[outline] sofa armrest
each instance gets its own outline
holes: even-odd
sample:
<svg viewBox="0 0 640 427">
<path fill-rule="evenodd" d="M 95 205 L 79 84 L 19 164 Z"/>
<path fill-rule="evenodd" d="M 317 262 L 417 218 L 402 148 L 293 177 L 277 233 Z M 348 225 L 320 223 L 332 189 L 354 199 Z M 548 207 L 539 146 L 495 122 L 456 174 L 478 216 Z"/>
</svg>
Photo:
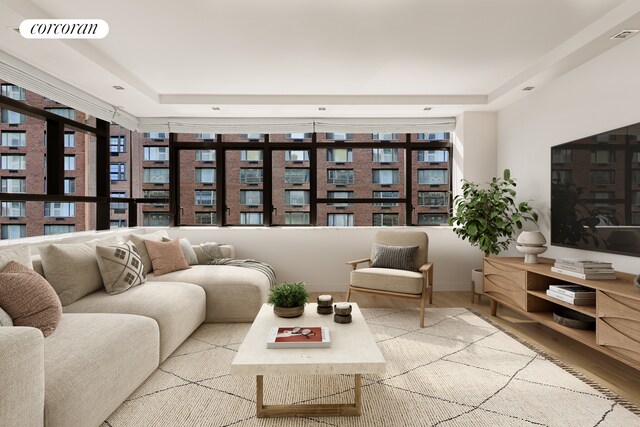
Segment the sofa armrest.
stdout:
<svg viewBox="0 0 640 427">
<path fill-rule="evenodd" d="M 44 422 L 44 397 L 45 393 L 44 372 L 44 337 L 39 329 L 27 327 L 0 327 L 0 391 L 0 426 L 42 426 Z"/>
<path fill-rule="evenodd" d="M 221 253 L 222 251 L 223 258 L 235 258 L 235 246 L 227 244 L 222 244 L 224 245 L 220 245 Z M 198 260 L 198 264 L 202 265 L 203 264 L 207 264 L 207 261 L 199 245 L 192 245 L 193 248 L 196 254 L 197 260 Z"/>
</svg>

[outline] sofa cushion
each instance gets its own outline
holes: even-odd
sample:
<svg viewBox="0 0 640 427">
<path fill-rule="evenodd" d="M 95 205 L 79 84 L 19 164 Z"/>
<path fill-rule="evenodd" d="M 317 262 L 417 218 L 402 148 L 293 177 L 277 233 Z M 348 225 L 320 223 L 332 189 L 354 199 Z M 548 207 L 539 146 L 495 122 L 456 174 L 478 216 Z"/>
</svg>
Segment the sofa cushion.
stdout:
<svg viewBox="0 0 640 427">
<path fill-rule="evenodd" d="M 73 303 L 84 296 L 99 289 L 103 288 L 103 282 L 96 256 L 96 246 L 102 246 L 117 245 L 118 241 L 117 237 L 108 238 L 81 243 L 65 244 L 51 244 L 40 247 L 39 251 L 45 277 L 57 292 L 63 306 Z"/>
<path fill-rule="evenodd" d="M 11 261 L 0 273 L 0 304 L 10 317 L 15 326 L 27 326 L 40 329 L 45 337 L 51 334 L 55 329 L 60 319 L 62 309 L 60 301 L 55 291 L 45 279 L 33 270 L 16 261 Z"/>
<path fill-rule="evenodd" d="M 133 242 L 140 255 L 142 261 L 145 268 L 145 273 L 150 273 L 153 269 L 152 263 L 144 243 L 145 240 L 158 241 L 156 242 L 162 241 L 162 238 L 169 238 L 168 234 L 166 230 L 160 230 L 153 233 L 143 234 L 133 234 L 129 236 L 129 240 Z"/>
<path fill-rule="evenodd" d="M 48 427 L 98 426 L 158 367 L 159 335 L 157 323 L 148 317 L 124 314 L 63 314 L 57 330 L 44 341 L 45 400 L 44 404 L 45 422 Z"/>
<path fill-rule="evenodd" d="M 115 295 L 108 295 L 104 289 L 93 293 L 70 305 L 64 307 L 64 313 L 128 313 L 146 316 L 155 320 L 159 324 L 160 338 L 160 361 L 164 361 L 205 319 L 205 295 L 203 289 L 196 285 L 188 283 L 161 283 L 148 281 L 143 284 L 130 289 L 126 292 Z"/>
<path fill-rule="evenodd" d="M 5 327 L 9 326 L 13 326 L 13 322 L 11 317 L 0 307 L 0 327 L 5 326 Z"/>
<path fill-rule="evenodd" d="M 27 244 L 18 245 L 5 249 L 0 250 L 0 270 L 4 268 L 10 261 L 15 261 L 19 262 L 29 268 L 33 268 L 31 258 L 31 254 L 29 246 Z"/>
<path fill-rule="evenodd" d="M 371 267 L 378 268 L 382 268 L 397 269 L 411 271 L 416 271 L 415 264 L 415 256 L 419 246 L 390 246 L 378 244 L 375 244 L 374 256 L 372 259 Z"/>
<path fill-rule="evenodd" d="M 165 242 L 158 242 L 147 240 L 144 242 L 150 257 L 153 268 L 154 275 L 157 277 L 174 271 L 188 269 L 189 265 L 186 260 L 183 254 L 179 240 L 176 239 Z"/>
<path fill-rule="evenodd" d="M 112 294 L 121 293 L 134 286 L 144 283 L 146 276 L 142 262 L 135 246 L 130 240 L 115 246 L 96 247 L 96 256 L 99 267 L 107 293 Z"/>
<path fill-rule="evenodd" d="M 352 270 L 350 278 L 350 282 L 352 286 L 370 289 L 411 294 L 421 294 L 423 286 L 422 273 L 403 270 L 393 270 L 385 268 L 361 268 L 363 269 Z"/>
<path fill-rule="evenodd" d="M 198 259 L 193 247 L 187 238 L 179 238 L 181 249 L 186 260 L 189 265 L 194 265 L 198 264 Z M 171 241 L 171 239 L 162 237 L 162 242 L 167 242 Z"/>
</svg>

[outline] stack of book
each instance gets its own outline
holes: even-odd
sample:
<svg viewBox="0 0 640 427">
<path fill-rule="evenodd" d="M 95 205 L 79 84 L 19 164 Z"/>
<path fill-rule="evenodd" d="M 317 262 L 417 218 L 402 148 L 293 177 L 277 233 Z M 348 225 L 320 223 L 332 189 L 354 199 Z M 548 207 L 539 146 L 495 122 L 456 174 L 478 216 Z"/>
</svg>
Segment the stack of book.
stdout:
<svg viewBox="0 0 640 427">
<path fill-rule="evenodd" d="M 578 285 L 549 285 L 549 288 L 546 292 L 547 295 L 554 298 L 574 305 L 591 306 L 595 305 L 596 294 L 595 290 Z"/>
<path fill-rule="evenodd" d="M 594 280 L 601 280 L 616 279 L 615 273 L 611 263 L 597 261 L 578 259 L 561 258 L 556 260 L 555 264 L 551 269 L 552 271 L 583 279 Z"/>
</svg>

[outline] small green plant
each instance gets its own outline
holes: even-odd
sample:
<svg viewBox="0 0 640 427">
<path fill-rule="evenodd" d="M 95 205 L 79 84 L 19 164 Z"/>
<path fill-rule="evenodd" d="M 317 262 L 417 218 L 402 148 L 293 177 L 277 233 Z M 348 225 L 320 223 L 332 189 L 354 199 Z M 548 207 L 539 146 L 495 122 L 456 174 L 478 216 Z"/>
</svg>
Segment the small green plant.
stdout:
<svg viewBox="0 0 640 427">
<path fill-rule="evenodd" d="M 305 287 L 305 282 L 298 282 L 296 283 L 285 283 L 277 285 L 271 289 L 268 300 L 268 303 L 278 307 L 287 308 L 302 306 L 308 301 L 309 294 Z"/>
</svg>

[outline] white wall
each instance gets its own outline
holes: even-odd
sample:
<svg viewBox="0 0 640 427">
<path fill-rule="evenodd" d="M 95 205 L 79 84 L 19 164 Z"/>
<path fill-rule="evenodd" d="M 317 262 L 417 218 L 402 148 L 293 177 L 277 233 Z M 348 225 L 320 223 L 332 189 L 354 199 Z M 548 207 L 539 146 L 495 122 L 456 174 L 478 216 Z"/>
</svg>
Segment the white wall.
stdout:
<svg viewBox="0 0 640 427">
<path fill-rule="evenodd" d="M 550 147 L 559 144 L 605 131 L 640 122 L 640 37 L 634 37 L 547 85 L 536 89 L 520 101 L 500 111 L 497 122 L 498 147 L 497 162 L 498 170 L 509 167 L 518 181 L 518 198 L 532 200 L 532 205 L 538 208 L 542 215 L 540 229 L 549 241 L 550 187 Z M 556 247 L 552 247 L 543 255 L 551 258 L 577 256 L 587 256 L 605 261 L 612 262 L 617 270 L 633 273 L 640 273 L 639 258 Z"/>
</svg>

